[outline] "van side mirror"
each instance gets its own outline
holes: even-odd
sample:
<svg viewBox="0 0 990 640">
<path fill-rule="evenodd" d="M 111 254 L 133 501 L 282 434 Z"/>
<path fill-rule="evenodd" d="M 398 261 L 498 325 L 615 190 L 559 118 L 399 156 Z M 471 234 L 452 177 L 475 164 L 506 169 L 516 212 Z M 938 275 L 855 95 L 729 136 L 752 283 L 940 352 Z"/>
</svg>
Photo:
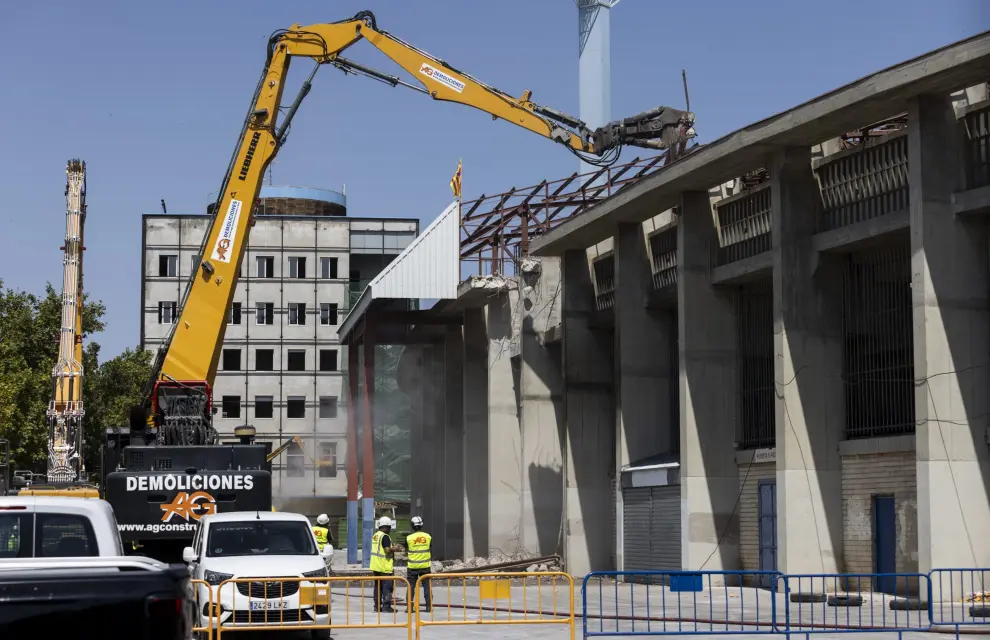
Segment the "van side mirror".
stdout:
<svg viewBox="0 0 990 640">
<path fill-rule="evenodd" d="M 320 554 L 325 558 L 332 558 L 334 550 L 332 545 L 330 543 L 326 543 Z"/>
<path fill-rule="evenodd" d="M 185 563 L 190 564 L 194 563 L 198 560 L 198 556 L 196 552 L 193 547 L 184 547 L 182 554 L 182 558 Z"/>
</svg>

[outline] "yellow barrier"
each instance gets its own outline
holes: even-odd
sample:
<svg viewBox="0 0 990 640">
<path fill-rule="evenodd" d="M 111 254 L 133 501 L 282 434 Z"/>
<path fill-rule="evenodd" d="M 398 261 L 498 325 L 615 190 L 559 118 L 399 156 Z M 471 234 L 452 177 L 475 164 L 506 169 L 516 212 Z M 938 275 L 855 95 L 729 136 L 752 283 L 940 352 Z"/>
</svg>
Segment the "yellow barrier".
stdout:
<svg viewBox="0 0 990 640">
<path fill-rule="evenodd" d="M 207 600 L 205 610 L 211 614 L 215 613 L 212 590 L 206 581 L 197 579 L 190 579 L 190 586 L 193 593 L 192 599 L 196 608 L 196 620 L 199 621 L 203 613 L 203 603 L 200 599 L 200 592 L 199 585 L 206 587 Z M 194 625 L 192 629 L 194 635 L 205 640 L 211 640 L 212 636 L 212 618 L 208 618 L 207 626 Z"/>
<path fill-rule="evenodd" d="M 420 640 L 420 633 L 423 626 L 440 625 L 513 624 L 552 624 L 567 625 L 572 640 L 575 636 L 574 583 L 571 575 L 561 572 L 516 572 L 512 573 L 472 573 L 451 575 L 433 574 L 424 575 L 416 582 L 414 595 L 415 599 L 416 639 Z M 429 587 L 432 606 L 428 613 L 421 609 L 425 595 L 423 586 Z M 438 609 L 446 609 L 446 615 L 437 614 Z M 471 603 L 468 595 L 473 596 Z"/>
<path fill-rule="evenodd" d="M 412 639 L 412 614 L 409 582 L 404 578 L 393 576 L 357 576 L 351 577 L 310 578 L 286 577 L 262 578 L 238 578 L 226 580 L 218 586 L 214 605 L 217 622 L 217 639 L 220 640 L 224 632 L 237 631 L 321 630 L 362 629 L 402 628 L 407 630 L 407 638 Z M 373 611 L 374 599 L 371 593 L 365 593 L 370 588 L 374 592 L 386 582 L 393 584 L 393 604 L 403 588 L 406 597 L 402 608 L 394 606 L 392 612 Z M 336 600 L 339 606 L 343 595 L 343 611 L 332 616 L 332 595 L 338 596 Z M 333 588 L 339 586 L 345 587 L 343 594 Z M 353 594 L 351 586 L 358 585 Z"/>
</svg>

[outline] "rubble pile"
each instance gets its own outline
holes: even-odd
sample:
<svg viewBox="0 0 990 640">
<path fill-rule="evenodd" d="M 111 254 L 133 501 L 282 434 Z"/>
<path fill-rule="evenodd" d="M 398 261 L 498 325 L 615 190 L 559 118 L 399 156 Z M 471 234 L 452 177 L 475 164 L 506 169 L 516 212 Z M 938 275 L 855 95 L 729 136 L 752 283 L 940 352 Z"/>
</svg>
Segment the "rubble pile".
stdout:
<svg viewBox="0 0 990 640">
<path fill-rule="evenodd" d="M 433 571 L 438 573 L 437 564 L 441 565 L 440 571 L 449 572 L 469 572 L 474 569 L 482 571 L 493 565 L 500 565 L 508 563 L 517 563 L 518 567 L 506 567 L 506 571 L 542 572 L 551 571 L 561 571 L 561 566 L 556 559 L 549 561 L 544 557 L 523 550 L 512 553 L 497 551 L 488 557 L 474 557 L 463 559 L 448 560 L 433 563 Z M 534 560 L 528 565 L 523 564 L 528 560 Z"/>
</svg>

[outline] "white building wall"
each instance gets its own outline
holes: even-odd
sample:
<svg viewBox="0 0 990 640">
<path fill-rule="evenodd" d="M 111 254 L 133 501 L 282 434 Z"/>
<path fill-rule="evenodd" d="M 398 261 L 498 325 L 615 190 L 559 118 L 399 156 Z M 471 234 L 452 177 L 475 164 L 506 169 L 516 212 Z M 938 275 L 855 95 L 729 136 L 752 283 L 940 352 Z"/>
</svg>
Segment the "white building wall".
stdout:
<svg viewBox="0 0 990 640">
<path fill-rule="evenodd" d="M 301 436 L 306 446 L 301 470 L 286 452 L 273 462 L 274 489 L 277 497 L 338 497 L 346 494 L 346 389 L 342 371 L 347 356 L 337 339 L 337 327 L 348 312 L 351 230 L 392 234 L 377 252 L 387 256 L 397 255 L 418 232 L 417 220 L 381 220 L 292 216 L 257 217 L 241 267 L 241 275 L 235 290 L 234 302 L 241 304 L 241 324 L 228 323 L 222 349 L 240 351 L 240 370 L 224 370 L 223 353 L 214 386 L 214 399 L 219 411 L 214 422 L 223 440 L 232 440 L 235 426 L 253 424 L 261 441 L 270 440 L 274 448 L 292 436 Z M 206 232 L 207 216 L 145 215 L 144 216 L 142 332 L 144 348 L 155 350 L 167 336 L 171 326 L 159 323 L 159 302 L 180 302 Z M 324 444 L 336 444 L 336 477 L 322 477 L 315 463 Z M 159 258 L 163 255 L 176 255 L 178 276 L 159 276 Z M 305 324 L 289 325 L 289 303 L 305 303 Z M 336 278 L 321 278 L 320 257 L 337 258 Z M 273 324 L 257 324 L 257 303 L 273 304 Z M 321 349 L 336 352 L 336 365 L 332 371 L 319 371 Z M 288 352 L 299 350 L 305 354 L 304 371 L 289 371 Z M 303 417 L 289 417 L 288 402 L 291 397 L 305 397 Z M 305 258 L 305 278 L 290 278 L 290 258 Z M 334 399 L 338 407 L 335 417 L 320 417 L 320 398 Z M 320 303 L 336 304 L 336 316 L 328 326 L 321 323 Z M 273 257 L 271 278 L 259 278 L 258 257 Z M 272 370 L 258 370 L 258 350 L 272 350 Z M 223 397 L 235 398 L 239 415 L 223 417 Z M 271 418 L 259 412 L 259 398 L 272 397 Z M 360 254 L 377 253 L 363 237 Z"/>
</svg>

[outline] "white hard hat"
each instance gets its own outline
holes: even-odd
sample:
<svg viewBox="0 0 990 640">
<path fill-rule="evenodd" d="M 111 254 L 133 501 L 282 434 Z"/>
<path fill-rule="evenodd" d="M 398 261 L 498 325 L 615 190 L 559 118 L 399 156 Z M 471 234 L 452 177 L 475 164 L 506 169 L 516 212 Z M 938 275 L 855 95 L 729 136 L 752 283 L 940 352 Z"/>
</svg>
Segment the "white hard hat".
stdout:
<svg viewBox="0 0 990 640">
<path fill-rule="evenodd" d="M 390 518 L 386 516 L 382 516 L 376 523 L 376 527 L 379 528 L 386 526 L 393 526 Z"/>
<path fill-rule="evenodd" d="M 317 518 L 317 523 L 321 525 L 325 525 L 329 523 L 329 519 L 327 515 L 325 514 L 320 514 Z"/>
<path fill-rule="evenodd" d="M 422 518 L 418 516 L 414 516 L 411 520 L 411 524 L 414 526 L 423 526 L 423 520 Z"/>
</svg>

